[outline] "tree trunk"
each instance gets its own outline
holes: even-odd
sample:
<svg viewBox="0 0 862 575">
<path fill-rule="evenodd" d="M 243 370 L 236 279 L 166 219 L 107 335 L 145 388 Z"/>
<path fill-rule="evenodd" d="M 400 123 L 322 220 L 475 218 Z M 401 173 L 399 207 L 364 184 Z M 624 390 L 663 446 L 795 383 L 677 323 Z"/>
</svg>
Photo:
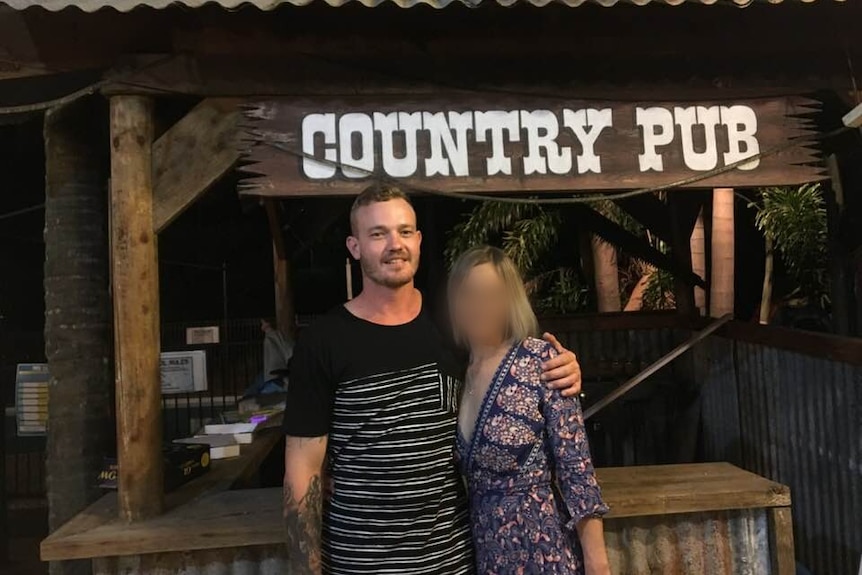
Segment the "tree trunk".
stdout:
<svg viewBox="0 0 862 575">
<path fill-rule="evenodd" d="M 46 176 L 44 293 L 45 297 L 45 347 L 51 378 L 48 411 L 48 431 L 46 460 L 50 531 L 54 531 L 101 495 L 96 479 L 104 457 L 114 452 L 111 306 L 109 290 L 106 172 L 105 158 L 107 139 L 99 128 L 108 116 L 99 101 L 92 99 L 47 112 L 44 124 Z M 90 572 L 89 562 L 54 563 L 49 566 L 52 575 Z"/>
<path fill-rule="evenodd" d="M 765 259 L 764 274 L 759 319 L 759 323 L 764 325 L 769 323 L 771 313 L 773 281 L 774 245 L 771 237 L 767 234 L 765 237 Z"/>
<path fill-rule="evenodd" d="M 627 312 L 634 311 L 639 311 L 643 309 L 643 300 L 650 281 L 655 273 L 655 268 L 651 266 L 644 266 L 644 271 L 633 289 L 628 301 L 623 310 Z"/>
<path fill-rule="evenodd" d="M 598 309 L 599 313 L 610 312 L 619 312 L 621 308 L 616 248 L 595 235 L 591 239 L 591 244 L 595 274 L 595 281 Z"/>
<path fill-rule="evenodd" d="M 713 214 L 711 248 L 712 263 L 711 272 L 710 316 L 719 317 L 734 311 L 734 255 L 735 246 L 734 215 L 734 192 L 732 188 L 718 188 L 713 191 Z"/>
<path fill-rule="evenodd" d="M 698 215 L 690 240 L 690 246 L 692 265 L 692 271 L 702 278 L 706 279 L 706 266 L 705 235 L 703 217 L 703 209 L 701 209 Z M 695 306 L 701 316 L 706 315 L 706 293 L 703 287 L 695 286 L 694 291 Z"/>
</svg>

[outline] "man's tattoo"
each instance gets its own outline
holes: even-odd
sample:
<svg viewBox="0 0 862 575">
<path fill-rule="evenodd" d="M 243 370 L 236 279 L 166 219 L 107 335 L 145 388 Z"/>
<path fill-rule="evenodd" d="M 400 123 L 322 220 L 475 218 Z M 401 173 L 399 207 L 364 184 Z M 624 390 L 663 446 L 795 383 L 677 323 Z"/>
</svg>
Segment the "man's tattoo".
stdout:
<svg viewBox="0 0 862 575">
<path fill-rule="evenodd" d="M 322 490 L 320 475 L 314 475 L 310 480 L 307 491 L 301 499 L 297 501 L 290 485 L 286 481 L 284 487 L 284 517 L 287 539 L 289 571 L 289 575 L 320 575 L 321 571 Z"/>
</svg>

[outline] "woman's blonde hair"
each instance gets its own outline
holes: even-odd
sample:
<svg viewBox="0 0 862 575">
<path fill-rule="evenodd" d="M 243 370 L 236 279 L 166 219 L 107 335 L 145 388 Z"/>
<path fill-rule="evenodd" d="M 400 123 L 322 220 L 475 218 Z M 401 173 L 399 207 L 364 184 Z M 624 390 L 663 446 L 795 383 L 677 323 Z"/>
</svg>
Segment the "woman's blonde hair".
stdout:
<svg viewBox="0 0 862 575">
<path fill-rule="evenodd" d="M 537 336 L 539 331 L 538 321 L 529 301 L 524 284 L 517 268 L 511 258 L 501 249 L 491 246 L 479 246 L 470 249 L 460 255 L 453 265 L 448 279 L 448 292 L 450 301 L 452 301 L 456 291 L 473 268 L 483 264 L 491 264 L 503 282 L 508 296 L 509 316 L 505 337 L 513 341 L 520 341 L 531 336 Z M 452 320 L 453 333 L 456 343 L 464 345 L 463 336 L 459 331 L 453 317 Z"/>
</svg>

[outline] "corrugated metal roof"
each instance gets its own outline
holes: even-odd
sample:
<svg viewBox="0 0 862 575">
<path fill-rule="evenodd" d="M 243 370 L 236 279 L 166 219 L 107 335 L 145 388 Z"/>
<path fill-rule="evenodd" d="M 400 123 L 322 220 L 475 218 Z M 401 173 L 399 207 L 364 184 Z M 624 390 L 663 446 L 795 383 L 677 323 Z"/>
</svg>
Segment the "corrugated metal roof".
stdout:
<svg viewBox="0 0 862 575">
<path fill-rule="evenodd" d="M 626 4 L 643 6 L 648 4 L 671 5 L 679 5 L 687 2 L 708 5 L 727 5 L 743 7 L 754 3 L 780 4 L 785 0 L 0 0 L 0 4 L 4 4 L 16 10 L 37 6 L 50 11 L 56 11 L 72 7 L 88 12 L 92 12 L 105 8 L 111 8 L 121 12 L 127 12 L 135 8 L 143 6 L 157 9 L 161 9 L 174 5 L 192 8 L 197 8 L 207 4 L 217 4 L 227 9 L 234 9 L 247 5 L 253 6 L 261 10 L 271 10 L 279 6 L 288 4 L 298 6 L 324 2 L 332 6 L 340 6 L 354 1 L 370 7 L 388 3 L 393 3 L 403 8 L 424 4 L 437 8 L 442 8 L 454 3 L 477 6 L 483 3 L 496 3 L 505 7 L 520 3 L 528 3 L 538 7 L 554 3 L 575 7 L 585 4 L 594 4 L 608 7 L 620 4 Z M 788 0 L 788 3 L 811 3 L 818 0 Z M 846 0 L 831 0 L 841 2 Z"/>
</svg>

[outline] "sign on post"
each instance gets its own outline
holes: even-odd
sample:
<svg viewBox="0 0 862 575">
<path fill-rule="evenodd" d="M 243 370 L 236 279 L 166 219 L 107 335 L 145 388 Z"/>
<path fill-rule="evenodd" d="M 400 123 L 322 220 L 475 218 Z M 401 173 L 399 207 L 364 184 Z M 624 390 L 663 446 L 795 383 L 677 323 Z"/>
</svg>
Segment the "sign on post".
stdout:
<svg viewBox="0 0 862 575">
<path fill-rule="evenodd" d="M 47 431 L 48 409 L 48 399 L 50 375 L 47 364 L 40 363 L 36 364 L 18 364 L 16 371 L 16 412 L 17 436 L 38 436 L 45 435 Z"/>
<path fill-rule="evenodd" d="M 375 177 L 453 192 L 559 192 L 589 190 L 624 190 L 663 185 L 743 161 L 730 171 L 683 186 L 692 188 L 743 187 L 802 183 L 824 177 L 815 151 L 802 145 L 760 158 L 754 156 L 786 144 L 790 139 L 814 132 L 809 115 L 816 110 L 816 102 L 798 97 L 789 97 L 735 101 L 667 102 L 623 102 L 536 98 L 419 97 L 409 96 L 403 98 L 281 99 L 257 102 L 246 107 L 244 169 L 250 176 L 241 183 L 244 193 L 275 196 L 304 195 L 347 195 L 359 192 Z"/>
</svg>

